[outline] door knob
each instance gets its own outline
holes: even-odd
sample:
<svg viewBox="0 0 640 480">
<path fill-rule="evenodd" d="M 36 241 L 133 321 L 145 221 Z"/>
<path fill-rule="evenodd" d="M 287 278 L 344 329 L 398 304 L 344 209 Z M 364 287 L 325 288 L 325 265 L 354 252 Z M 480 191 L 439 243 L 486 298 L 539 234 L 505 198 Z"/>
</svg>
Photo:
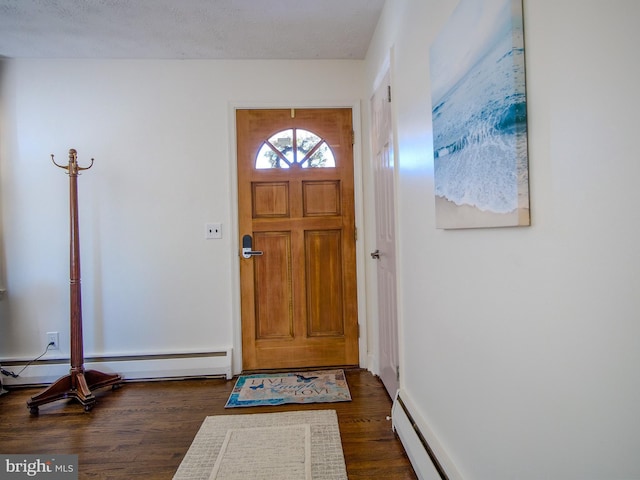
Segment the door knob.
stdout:
<svg viewBox="0 0 640 480">
<path fill-rule="evenodd" d="M 380 259 L 380 253 L 379 249 L 376 249 L 376 250 L 370 253 L 372 259 Z"/>
<path fill-rule="evenodd" d="M 242 241 L 242 254 L 243 258 L 247 259 L 257 255 L 263 255 L 263 251 L 256 251 L 252 250 L 252 239 L 251 235 L 244 235 Z"/>
</svg>

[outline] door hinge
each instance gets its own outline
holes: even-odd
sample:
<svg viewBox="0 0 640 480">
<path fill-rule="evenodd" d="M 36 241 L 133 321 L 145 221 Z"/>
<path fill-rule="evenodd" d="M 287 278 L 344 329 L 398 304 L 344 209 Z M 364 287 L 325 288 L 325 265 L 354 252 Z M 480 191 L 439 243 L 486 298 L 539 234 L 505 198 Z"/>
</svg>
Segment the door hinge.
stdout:
<svg viewBox="0 0 640 480">
<path fill-rule="evenodd" d="M 392 100 L 391 93 L 391 87 L 389 84 L 387 87 L 387 92 L 388 94 L 387 99 L 390 104 Z"/>
<path fill-rule="evenodd" d="M 397 381 L 401 380 L 400 379 L 400 370 L 399 366 L 396 366 L 396 373 Z"/>
<path fill-rule="evenodd" d="M 351 140 L 352 142 L 352 147 L 355 143 L 355 131 L 352 130 Z"/>
<path fill-rule="evenodd" d="M 358 239 L 358 231 L 357 227 L 354 227 L 354 239 L 357 243 Z"/>
</svg>

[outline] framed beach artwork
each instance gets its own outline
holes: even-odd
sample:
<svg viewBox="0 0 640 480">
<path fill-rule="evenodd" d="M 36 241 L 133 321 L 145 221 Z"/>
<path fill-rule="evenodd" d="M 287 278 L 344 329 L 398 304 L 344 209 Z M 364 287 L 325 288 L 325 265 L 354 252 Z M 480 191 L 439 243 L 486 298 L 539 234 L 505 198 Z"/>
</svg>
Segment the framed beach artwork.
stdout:
<svg viewBox="0 0 640 480">
<path fill-rule="evenodd" d="M 522 0 L 461 0 L 430 48 L 430 58 L 436 210 L 436 227 L 445 229 L 520 226 L 530 225 L 524 47 Z"/>
</svg>

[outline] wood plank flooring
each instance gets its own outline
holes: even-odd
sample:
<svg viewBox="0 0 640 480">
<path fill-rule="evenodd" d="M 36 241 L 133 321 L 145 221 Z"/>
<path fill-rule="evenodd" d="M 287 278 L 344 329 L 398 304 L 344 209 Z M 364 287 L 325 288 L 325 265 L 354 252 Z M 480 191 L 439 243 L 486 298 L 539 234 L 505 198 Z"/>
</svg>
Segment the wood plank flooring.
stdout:
<svg viewBox="0 0 640 480">
<path fill-rule="evenodd" d="M 96 391 L 97 405 L 86 414 L 80 404 L 63 400 L 41 406 L 39 416 L 31 416 L 25 402 L 43 389 L 16 389 L 0 397 L 0 454 L 79 454 L 79 479 L 172 479 L 205 416 L 271 412 L 310 409 L 336 409 L 349 479 L 417 479 L 398 437 L 392 431 L 390 422 L 385 418 L 390 414 L 391 402 L 380 380 L 364 370 L 348 370 L 346 374 L 353 401 L 340 403 L 223 409 L 236 381 L 220 379 L 194 379 L 171 381 L 128 383 L 113 391 L 108 388 Z"/>
</svg>

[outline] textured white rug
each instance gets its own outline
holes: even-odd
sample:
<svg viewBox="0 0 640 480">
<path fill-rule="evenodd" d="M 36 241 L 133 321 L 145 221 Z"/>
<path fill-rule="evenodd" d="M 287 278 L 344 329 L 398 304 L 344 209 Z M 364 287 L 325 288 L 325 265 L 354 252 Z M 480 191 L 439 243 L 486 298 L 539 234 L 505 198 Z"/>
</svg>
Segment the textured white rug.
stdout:
<svg viewBox="0 0 640 480">
<path fill-rule="evenodd" d="M 336 410 L 312 410 L 307 411 L 260 414 L 212 416 L 206 418 L 177 471 L 173 480 L 192 480 L 196 479 L 211 480 L 346 480 L 347 476 L 337 418 Z"/>
</svg>

